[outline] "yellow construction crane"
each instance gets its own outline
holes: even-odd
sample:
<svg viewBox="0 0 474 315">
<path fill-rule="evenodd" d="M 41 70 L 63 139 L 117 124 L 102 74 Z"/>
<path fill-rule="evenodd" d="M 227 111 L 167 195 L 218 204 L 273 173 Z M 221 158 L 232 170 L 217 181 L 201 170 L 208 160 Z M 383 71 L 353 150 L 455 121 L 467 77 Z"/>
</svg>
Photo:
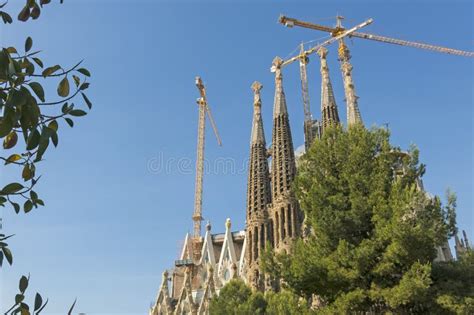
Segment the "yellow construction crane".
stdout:
<svg viewBox="0 0 474 315">
<path fill-rule="evenodd" d="M 304 109 L 304 124 L 305 146 L 306 150 L 307 150 L 317 135 L 317 131 L 315 127 L 315 122 L 312 118 L 309 99 L 307 75 L 306 66 L 309 60 L 308 56 L 318 51 L 322 47 L 324 47 L 338 40 L 342 40 L 344 37 L 349 36 L 358 30 L 372 23 L 374 19 L 369 19 L 349 29 L 344 29 L 333 37 L 305 51 L 302 43 L 301 46 L 299 55 L 296 56 L 284 61 L 277 65 L 272 65 L 271 71 L 276 73 L 276 68 L 277 66 L 281 68 L 294 62 L 299 61 L 300 65 L 300 75 Z"/>
<path fill-rule="evenodd" d="M 202 213 L 202 204 L 203 182 L 204 153 L 205 143 L 205 135 L 206 113 L 208 117 L 214 132 L 216 136 L 218 145 L 221 147 L 222 143 L 209 107 L 207 103 L 206 90 L 199 75 L 195 80 L 196 85 L 200 93 L 200 98 L 197 99 L 198 109 L 199 107 L 198 132 L 198 137 L 196 167 L 195 192 L 193 220 L 194 222 L 194 237 L 198 239 L 201 235 L 201 221 L 203 220 Z"/>
<path fill-rule="evenodd" d="M 348 125 L 354 124 L 362 121 L 358 105 L 358 97 L 355 93 L 355 86 L 352 77 L 352 66 L 349 61 L 351 57 L 349 50 L 343 39 L 339 36 L 347 30 L 342 25 L 343 16 L 336 16 L 337 22 L 336 27 L 329 27 L 299 20 L 281 15 L 279 19 L 280 23 L 288 27 L 297 26 L 330 33 L 333 38 L 338 38 L 339 44 L 338 54 L 341 65 L 347 109 L 347 121 Z M 470 57 L 474 57 L 474 52 L 470 52 L 422 43 L 409 41 L 371 34 L 354 31 L 346 36 L 360 38 L 392 44 L 417 48 L 455 55 Z"/>
<path fill-rule="evenodd" d="M 388 43 L 398 45 L 430 50 L 438 52 L 469 57 L 474 57 L 474 52 L 465 51 L 422 43 L 402 40 L 383 36 L 358 32 L 354 32 L 348 37 L 354 37 Z M 341 21 L 344 18 L 341 16 L 337 16 L 337 27 L 329 27 L 308 22 L 301 21 L 297 19 L 288 17 L 281 15 L 278 21 L 288 27 L 298 26 L 330 33 L 334 37 L 345 30 L 342 26 Z"/>
</svg>

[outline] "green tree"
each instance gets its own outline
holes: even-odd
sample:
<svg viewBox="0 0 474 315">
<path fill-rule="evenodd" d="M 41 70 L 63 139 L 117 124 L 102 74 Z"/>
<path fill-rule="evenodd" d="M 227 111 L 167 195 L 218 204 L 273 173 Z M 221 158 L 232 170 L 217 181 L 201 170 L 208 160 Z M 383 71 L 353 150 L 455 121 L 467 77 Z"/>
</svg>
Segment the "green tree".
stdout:
<svg viewBox="0 0 474 315">
<path fill-rule="evenodd" d="M 0 139 L 4 143 L 0 159 L 4 161 L 4 167 L 17 167 L 20 180 L 0 185 L 0 206 L 10 205 L 17 214 L 22 210 L 27 213 L 40 206 L 44 206 L 44 202 L 34 190 L 40 179 L 36 166 L 41 162 L 51 144 L 56 147 L 59 142 L 60 127 L 63 122 L 70 127 L 74 126 L 73 118 L 85 116 L 87 112 L 77 107 L 73 102 L 79 94 L 82 102 L 89 110 L 92 104 L 84 92 L 89 86 L 87 80 L 91 73 L 85 68 L 81 67 L 81 62 L 69 68 L 56 64 L 45 66 L 41 58 L 40 51 L 33 51 L 33 41 L 31 37 L 27 37 L 23 48 L 9 47 L 3 47 L 0 52 Z M 26 314 L 34 313 L 39 314 L 46 304 L 38 293 L 35 298 L 34 307 L 30 308 L 24 300 L 24 295 L 29 283 L 29 277 L 23 276 L 20 280 L 19 287 L 20 291 L 15 298 L 15 302 L 8 312 Z M 27 0 L 16 18 L 23 22 L 39 18 L 43 7 L 51 2 L 51 0 Z M 13 261 L 13 255 L 6 242 L 11 235 L 0 234 L 0 268 L 5 260 L 11 265 Z M 5 24 L 12 24 L 13 20 L 10 14 L 4 10 L 9 2 L 0 3 L 0 16 Z M 56 83 L 55 99 L 48 97 L 46 87 Z"/>
<path fill-rule="evenodd" d="M 433 262 L 436 256 L 436 247 L 443 244 L 456 232 L 454 212 L 455 198 L 451 195 L 446 206 L 442 205 L 439 197 L 431 197 L 420 189 L 419 181 L 426 169 L 418 160 L 418 150 L 413 148 L 406 153 L 390 145 L 388 130 L 375 128 L 369 131 L 360 126 L 351 127 L 347 132 L 338 126 L 326 130 L 321 140 L 317 140 L 302 159 L 295 182 L 295 191 L 305 215 L 305 222 L 312 233 L 307 239 L 295 242 L 290 255 L 279 254 L 267 262 L 267 272 L 273 273 L 273 278 L 281 277 L 289 288 L 309 299 L 317 295 L 321 305 L 318 312 L 330 314 L 341 314 L 363 312 L 408 314 L 438 311 L 443 304 L 444 310 L 456 308 L 447 305 L 465 302 L 466 292 L 452 289 L 446 298 L 439 284 L 439 270 L 445 270 L 448 266 Z M 458 262 L 452 262 L 453 268 L 458 268 Z M 466 264 L 466 268 L 472 271 L 472 265 Z M 453 271 L 453 281 L 459 280 Z M 472 283 L 468 291 L 472 293 Z"/>
<path fill-rule="evenodd" d="M 265 314 L 272 315 L 303 315 L 310 314 L 310 310 L 307 304 L 306 300 L 288 290 L 283 290 L 277 293 L 272 291 L 265 293 L 265 300 L 267 301 L 267 305 Z"/>
<path fill-rule="evenodd" d="M 262 293 L 258 292 L 254 292 L 241 280 L 236 279 L 232 280 L 222 288 L 218 296 L 214 297 L 211 301 L 209 310 L 211 315 L 242 315 L 265 314 L 266 302 Z"/>
</svg>

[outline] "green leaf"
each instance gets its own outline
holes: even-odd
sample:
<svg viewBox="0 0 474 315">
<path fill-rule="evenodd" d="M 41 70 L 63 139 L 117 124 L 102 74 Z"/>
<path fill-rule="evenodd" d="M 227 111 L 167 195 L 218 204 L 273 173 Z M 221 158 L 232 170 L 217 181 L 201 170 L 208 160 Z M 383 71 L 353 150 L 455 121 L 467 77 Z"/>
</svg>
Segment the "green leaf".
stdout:
<svg viewBox="0 0 474 315">
<path fill-rule="evenodd" d="M 36 129 L 32 132 L 31 132 L 28 138 L 27 143 L 27 150 L 32 150 L 36 148 L 38 146 L 40 138 L 40 134 L 38 130 Z"/>
<path fill-rule="evenodd" d="M 36 203 L 42 206 L 44 206 L 44 201 L 40 199 L 38 199 L 37 198 Z"/>
<path fill-rule="evenodd" d="M 35 162 L 37 162 L 41 160 L 44 153 L 49 145 L 49 139 L 53 130 L 49 129 L 48 127 L 44 127 L 41 134 L 39 142 L 38 150 L 36 155 Z"/>
<path fill-rule="evenodd" d="M 30 192 L 30 198 L 34 201 L 36 201 L 38 198 L 38 196 L 36 192 L 32 190 Z"/>
<path fill-rule="evenodd" d="M 15 131 L 11 131 L 5 138 L 3 143 L 3 147 L 4 149 L 8 149 L 12 148 L 16 145 L 18 140 L 18 136 L 16 132 Z"/>
<path fill-rule="evenodd" d="M 71 128 L 75 125 L 74 124 L 73 120 L 69 118 L 65 118 L 66 121 Z"/>
<path fill-rule="evenodd" d="M 31 200 L 27 200 L 24 204 L 24 212 L 27 213 L 31 211 L 33 207 L 33 202 L 32 204 Z"/>
<path fill-rule="evenodd" d="M 42 76 L 45 77 L 52 75 L 53 73 L 62 68 L 58 65 L 54 65 L 56 66 L 49 67 L 45 69 L 42 73 Z"/>
<path fill-rule="evenodd" d="M 16 294 L 15 298 L 15 302 L 16 304 L 20 304 L 24 299 L 24 295 L 20 294 Z"/>
<path fill-rule="evenodd" d="M 2 138 L 8 135 L 11 131 L 13 127 L 13 125 L 12 121 L 5 116 L 2 118 L 0 118 L 0 138 Z"/>
<path fill-rule="evenodd" d="M 21 156 L 18 154 L 12 154 L 12 155 L 8 157 L 5 163 L 5 165 L 15 162 L 21 159 Z"/>
<path fill-rule="evenodd" d="M 92 108 L 92 104 L 88 98 L 85 94 L 81 92 L 83 98 L 86 103 L 88 108 L 90 109 Z"/>
<path fill-rule="evenodd" d="M 9 47 L 6 49 L 9 54 L 17 54 L 17 51 L 15 47 Z"/>
<path fill-rule="evenodd" d="M 35 4 L 32 10 L 31 9 L 31 14 L 29 15 L 33 18 L 31 19 L 37 20 L 35 19 L 39 18 L 41 11 L 39 6 L 35 3 Z"/>
<path fill-rule="evenodd" d="M 32 48 L 33 42 L 31 37 L 27 37 L 25 44 L 25 52 L 31 51 L 29 50 Z"/>
<path fill-rule="evenodd" d="M 28 20 L 30 16 L 30 8 L 26 5 L 20 12 L 18 16 L 18 20 L 23 21 L 23 22 Z"/>
<path fill-rule="evenodd" d="M 57 132 L 53 132 L 51 136 L 51 139 L 54 146 L 57 147 L 58 143 L 58 136 Z"/>
<path fill-rule="evenodd" d="M 77 71 L 86 76 L 89 77 L 91 76 L 90 72 L 86 69 L 85 68 L 81 68 L 77 70 Z"/>
<path fill-rule="evenodd" d="M 39 310 L 43 302 L 42 298 L 40 294 L 36 293 L 34 305 L 34 311 L 35 311 Z"/>
<path fill-rule="evenodd" d="M 67 77 L 64 77 L 60 82 L 58 86 L 57 91 L 58 95 L 62 97 L 67 97 L 69 94 L 70 90 L 69 81 Z"/>
<path fill-rule="evenodd" d="M 62 106 L 62 110 L 61 108 L 63 114 L 66 114 L 70 109 L 70 108 L 67 102 Z"/>
<path fill-rule="evenodd" d="M 18 214 L 20 210 L 20 206 L 19 204 L 14 202 L 10 202 L 13 207 L 15 212 Z"/>
<path fill-rule="evenodd" d="M 68 113 L 72 116 L 79 117 L 87 115 L 87 113 L 85 111 L 77 109 L 73 110 L 72 110 Z"/>
<path fill-rule="evenodd" d="M 52 120 L 48 125 L 48 129 L 49 128 L 57 132 L 58 128 L 58 124 L 56 120 Z"/>
<path fill-rule="evenodd" d="M 72 75 L 73 77 L 74 82 L 77 88 L 78 86 L 79 88 L 80 82 L 80 78 L 75 75 Z"/>
<path fill-rule="evenodd" d="M 4 12 L 1 12 L 1 15 L 4 23 L 7 24 L 11 24 L 13 21 L 11 17 L 8 13 Z"/>
<path fill-rule="evenodd" d="M 20 292 L 24 293 L 26 290 L 28 286 L 28 282 L 29 282 L 28 278 L 24 276 L 22 276 L 19 283 L 19 288 Z"/>
<path fill-rule="evenodd" d="M 7 194 L 12 194 L 17 192 L 24 188 L 24 186 L 19 183 L 11 183 L 7 185 L 2 189 L 2 193 Z"/>
<path fill-rule="evenodd" d="M 31 58 L 34 60 L 36 64 L 42 68 L 43 68 L 43 61 L 42 63 L 41 59 L 35 57 Z"/>
<path fill-rule="evenodd" d="M 39 99 L 43 102 L 45 102 L 45 97 L 44 90 L 42 86 L 42 85 L 37 82 L 32 82 L 28 84 L 36 95 L 37 95 Z"/>
<path fill-rule="evenodd" d="M 86 82 L 87 83 L 83 83 L 80 87 L 80 90 L 86 90 L 89 86 L 90 84 Z"/>
<path fill-rule="evenodd" d="M 29 164 L 26 164 L 23 169 L 22 174 L 22 179 L 23 177 L 24 181 L 28 181 L 32 178 L 34 177 L 34 172 L 32 168 Z"/>
<path fill-rule="evenodd" d="M 2 250 L 8 263 L 11 265 L 12 265 L 13 259 L 11 252 L 8 247 L 3 247 Z"/>
</svg>

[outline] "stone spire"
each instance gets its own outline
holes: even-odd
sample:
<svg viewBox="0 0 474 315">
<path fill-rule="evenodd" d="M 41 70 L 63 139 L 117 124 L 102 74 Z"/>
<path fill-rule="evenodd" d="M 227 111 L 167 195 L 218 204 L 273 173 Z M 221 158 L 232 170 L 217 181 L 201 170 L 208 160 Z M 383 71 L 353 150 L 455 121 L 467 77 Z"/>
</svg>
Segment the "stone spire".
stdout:
<svg viewBox="0 0 474 315">
<path fill-rule="evenodd" d="M 322 131 L 330 125 L 339 123 L 340 121 L 337 107 L 332 86 L 329 75 L 329 69 L 327 63 L 327 55 L 328 51 L 325 47 L 321 47 L 317 52 L 320 56 L 321 68 L 321 115 L 321 125 Z"/>
<path fill-rule="evenodd" d="M 296 170 L 294 151 L 285 95 L 282 84 L 282 74 L 281 70 L 282 58 L 276 57 L 273 62 L 273 68 L 275 72 L 275 91 L 273 115 L 272 151 L 272 198 L 276 199 L 284 193 L 288 191 L 295 176 Z"/>
<path fill-rule="evenodd" d="M 249 219 L 251 214 L 261 211 L 265 211 L 266 207 L 271 201 L 268 161 L 266 151 L 266 145 L 261 114 L 261 105 L 260 90 L 262 89 L 262 85 L 258 82 L 254 82 L 252 86 L 254 93 L 254 109 L 250 147 L 250 155 L 248 179 L 247 208 L 247 219 Z"/>
<path fill-rule="evenodd" d="M 247 202 L 247 224 L 246 235 L 248 243 L 246 246 L 246 260 L 249 265 L 247 276 L 249 284 L 256 289 L 263 289 L 263 277 L 260 276 L 258 262 L 267 241 L 269 241 L 270 229 L 268 225 L 268 205 L 271 201 L 270 180 L 266 145 L 261 114 L 261 101 L 260 92 L 262 85 L 258 82 L 252 83 L 252 89 L 254 93 L 254 109 L 251 138 L 250 143 L 250 155 L 248 179 Z"/>
<path fill-rule="evenodd" d="M 275 73 L 275 92 L 273 116 L 272 147 L 271 179 L 272 189 L 272 205 L 269 212 L 270 218 L 269 224 L 273 227 L 273 233 L 272 238 L 274 247 L 278 251 L 288 248 L 290 241 L 300 234 L 300 229 L 302 220 L 302 216 L 295 198 L 291 191 L 291 186 L 296 174 L 296 166 L 291 132 L 285 96 L 282 84 L 282 74 L 281 70 L 282 62 L 282 58 L 276 57 L 273 62 L 272 68 Z"/>
</svg>

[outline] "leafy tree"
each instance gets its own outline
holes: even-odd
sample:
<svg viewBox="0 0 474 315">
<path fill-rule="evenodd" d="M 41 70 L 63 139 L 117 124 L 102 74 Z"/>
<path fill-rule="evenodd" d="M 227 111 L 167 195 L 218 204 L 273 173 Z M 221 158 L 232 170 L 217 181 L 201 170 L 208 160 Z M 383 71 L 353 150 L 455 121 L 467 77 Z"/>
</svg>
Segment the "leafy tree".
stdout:
<svg viewBox="0 0 474 315">
<path fill-rule="evenodd" d="M 455 310 L 461 303 L 471 303 L 472 281 L 463 292 L 459 287 L 463 282 L 454 270 L 472 272 L 472 263 L 453 262 L 448 264 L 434 262 L 437 246 L 445 244 L 450 236 L 456 233 L 454 211 L 456 198 L 450 194 L 446 207 L 442 205 L 439 197 L 431 197 L 420 188 L 420 180 L 426 169 L 418 160 L 418 150 L 413 148 L 406 153 L 390 145 L 388 131 L 376 128 L 369 131 L 360 126 L 351 127 L 347 132 L 337 125 L 326 130 L 321 140 L 317 140 L 302 159 L 295 182 L 295 191 L 306 218 L 306 223 L 311 232 L 307 239 L 295 242 L 290 255 L 281 254 L 265 259 L 264 269 L 275 278 L 281 278 L 286 286 L 309 299 L 317 297 L 320 305 L 318 311 L 324 314 L 343 314 L 360 312 L 410 314 Z M 440 285 L 441 273 L 453 268 L 451 290 Z"/>
<path fill-rule="evenodd" d="M 267 301 L 267 305 L 265 314 L 272 315 L 303 315 L 310 314 L 310 310 L 307 304 L 306 300 L 288 290 L 283 290 L 277 293 L 270 291 L 265 294 L 265 300 Z"/>
<path fill-rule="evenodd" d="M 254 292 L 241 280 L 235 279 L 232 280 L 222 288 L 219 295 L 211 299 L 209 311 L 213 315 L 242 315 L 265 314 L 266 302 L 262 293 L 258 292 Z"/>
<path fill-rule="evenodd" d="M 17 214 L 22 210 L 27 213 L 40 206 L 44 206 L 44 202 L 34 189 L 40 180 L 37 170 L 37 164 L 42 161 L 47 150 L 51 144 L 56 147 L 59 142 L 60 123 L 64 122 L 71 127 L 75 126 L 73 118 L 83 116 L 87 114 L 83 109 L 79 109 L 73 102 L 80 93 L 83 104 L 90 110 L 92 104 L 84 92 L 89 86 L 87 79 L 91 74 L 86 68 L 80 67 L 82 61 L 71 67 L 67 68 L 56 64 L 45 66 L 38 51 L 33 51 L 33 41 L 31 37 L 27 37 L 23 48 L 3 47 L 0 52 L 0 139 L 3 143 L 3 148 L 0 159 L 4 161 L 4 167 L 16 167 L 19 171 L 20 180 L 0 186 L 0 206 L 10 205 Z M 52 0 L 26 0 L 24 6 L 18 14 L 18 20 L 24 22 L 30 19 L 34 20 L 39 18 L 43 6 L 49 4 Z M 9 310 L 13 313 L 30 314 L 30 308 L 24 301 L 24 294 L 30 277 L 22 277 L 20 281 L 20 292 L 15 299 L 13 307 Z M 11 265 L 13 261 L 13 257 L 6 241 L 11 235 L 0 234 L 0 268 L 5 260 Z M 9 2 L 4 2 L 0 7 L 0 15 L 5 25 L 13 23 L 11 15 L 4 10 Z M 56 98 L 48 98 L 44 86 L 50 86 L 54 81 L 57 85 L 56 92 Z M 43 307 L 41 296 L 37 295 L 35 299 L 34 313 L 39 314 Z"/>
</svg>

